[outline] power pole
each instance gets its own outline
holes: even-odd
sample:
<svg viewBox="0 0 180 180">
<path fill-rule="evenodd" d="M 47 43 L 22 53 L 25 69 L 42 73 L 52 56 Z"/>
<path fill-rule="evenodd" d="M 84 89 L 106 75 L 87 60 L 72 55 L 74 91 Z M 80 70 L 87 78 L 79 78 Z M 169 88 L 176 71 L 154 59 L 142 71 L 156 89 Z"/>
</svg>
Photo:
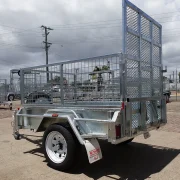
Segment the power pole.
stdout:
<svg viewBox="0 0 180 180">
<path fill-rule="evenodd" d="M 173 73 L 173 84 L 175 79 L 174 78 L 174 70 Z"/>
<path fill-rule="evenodd" d="M 176 102 L 177 100 L 177 67 L 176 69 Z"/>
<path fill-rule="evenodd" d="M 52 44 L 53 43 L 48 42 L 47 38 L 51 30 L 54 30 L 52 28 L 42 25 L 41 27 L 44 31 L 45 29 L 45 41 L 42 42 L 45 44 L 46 59 L 46 65 L 48 65 L 49 61 L 48 63 L 48 51 L 50 47 Z M 46 66 L 47 76 L 47 84 L 49 81 L 49 71 L 48 73 L 49 69 L 48 66 Z"/>
</svg>

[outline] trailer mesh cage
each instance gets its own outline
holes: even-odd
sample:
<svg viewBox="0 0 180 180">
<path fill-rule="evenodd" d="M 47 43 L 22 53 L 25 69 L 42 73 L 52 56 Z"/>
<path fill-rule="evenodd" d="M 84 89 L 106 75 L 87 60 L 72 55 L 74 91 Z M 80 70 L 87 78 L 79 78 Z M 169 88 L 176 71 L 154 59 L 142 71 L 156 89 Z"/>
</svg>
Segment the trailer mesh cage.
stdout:
<svg viewBox="0 0 180 180">
<path fill-rule="evenodd" d="M 12 69 L 10 72 L 10 88 L 9 88 L 11 92 L 13 92 L 15 94 L 15 98 L 18 98 L 19 100 L 20 96 L 20 75 L 19 77 L 20 70 L 18 69 Z"/>
<path fill-rule="evenodd" d="M 123 16 L 122 20 L 123 30 L 123 52 L 114 54 L 90 58 L 70 61 L 66 61 L 54 64 L 53 64 L 21 69 L 20 76 L 21 102 L 25 106 L 35 106 L 39 105 L 43 106 L 70 107 L 94 108 L 95 110 L 103 108 L 120 110 L 121 102 L 125 103 L 125 111 L 123 111 L 123 117 L 124 135 L 127 131 L 131 137 L 132 130 L 137 128 L 144 129 L 155 123 L 166 122 L 166 106 L 163 97 L 162 64 L 162 26 L 157 22 L 127 0 L 123 0 Z"/>
<path fill-rule="evenodd" d="M 128 1 L 124 0 L 123 3 L 123 52 L 126 56 L 124 61 L 125 63 L 125 72 L 124 97 L 129 101 L 131 108 L 130 107 L 129 117 L 132 121 L 132 127 L 143 127 L 147 124 L 159 121 L 162 119 L 163 110 L 162 105 L 163 107 L 162 94 L 163 96 L 162 73 L 162 26 L 157 22 L 146 14 L 141 10 Z"/>
<path fill-rule="evenodd" d="M 50 65 L 46 66 L 42 66 L 33 68 L 29 68 L 21 70 L 22 76 L 23 78 L 21 82 L 22 92 L 24 96 L 22 99 L 24 103 L 30 104 L 37 103 L 48 103 L 65 106 L 68 105 L 72 106 L 73 105 L 115 105 L 115 104 L 120 106 L 120 64 L 121 54 L 112 54 L 110 55 L 104 56 L 85 59 L 65 62 Z"/>
<path fill-rule="evenodd" d="M 7 84 L 7 80 L 5 79 L 0 79 L 0 103 L 2 103 L 7 100 L 7 91 L 8 89 Z"/>
</svg>

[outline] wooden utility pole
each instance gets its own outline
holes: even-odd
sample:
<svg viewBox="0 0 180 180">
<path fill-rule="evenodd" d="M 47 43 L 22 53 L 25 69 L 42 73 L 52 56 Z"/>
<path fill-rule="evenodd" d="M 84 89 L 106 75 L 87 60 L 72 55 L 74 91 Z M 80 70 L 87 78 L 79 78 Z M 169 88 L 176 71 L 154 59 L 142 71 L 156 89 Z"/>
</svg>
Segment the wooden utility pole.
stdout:
<svg viewBox="0 0 180 180">
<path fill-rule="evenodd" d="M 46 65 L 47 77 L 47 84 L 49 81 L 49 72 L 48 63 L 49 65 L 48 56 L 48 51 L 50 47 L 52 44 L 53 43 L 48 42 L 47 38 L 51 30 L 54 30 L 52 28 L 42 25 L 41 27 L 44 31 L 45 29 L 45 41 L 42 42 L 45 44 L 45 49 L 44 47 L 46 54 L 46 63 L 47 67 Z"/>
<path fill-rule="evenodd" d="M 176 102 L 177 100 L 177 67 L 176 69 Z"/>
</svg>

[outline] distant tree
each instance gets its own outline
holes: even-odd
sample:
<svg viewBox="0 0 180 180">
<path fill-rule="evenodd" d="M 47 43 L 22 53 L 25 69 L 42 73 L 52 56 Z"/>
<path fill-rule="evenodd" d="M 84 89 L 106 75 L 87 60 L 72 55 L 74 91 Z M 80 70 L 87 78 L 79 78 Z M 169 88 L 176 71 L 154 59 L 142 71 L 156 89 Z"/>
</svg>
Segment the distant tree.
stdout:
<svg viewBox="0 0 180 180">
<path fill-rule="evenodd" d="M 110 69 L 111 68 L 107 65 L 103 65 L 102 68 L 103 71 L 106 71 Z"/>
</svg>

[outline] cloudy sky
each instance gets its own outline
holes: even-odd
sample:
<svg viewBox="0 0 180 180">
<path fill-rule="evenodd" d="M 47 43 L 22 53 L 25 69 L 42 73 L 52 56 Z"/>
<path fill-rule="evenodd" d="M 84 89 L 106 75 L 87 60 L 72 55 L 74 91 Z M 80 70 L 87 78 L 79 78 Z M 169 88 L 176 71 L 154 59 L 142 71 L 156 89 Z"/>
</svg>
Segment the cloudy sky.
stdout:
<svg viewBox="0 0 180 180">
<path fill-rule="evenodd" d="M 10 69 L 45 64 L 45 53 L 42 42 L 44 41 L 43 32 L 40 27 L 42 24 L 53 28 L 48 37 L 49 42 L 53 43 L 49 51 L 49 63 L 59 62 L 63 60 L 89 57 L 119 52 L 121 51 L 121 21 L 122 17 L 121 0 L 39 0 L 0 0 L 0 41 L 0 64 L 1 78 L 8 77 Z M 176 68 L 180 68 L 180 1 L 176 0 L 130 0 L 132 2 L 162 24 L 163 28 L 163 59 L 164 65 L 168 66 L 168 76 Z"/>
</svg>

